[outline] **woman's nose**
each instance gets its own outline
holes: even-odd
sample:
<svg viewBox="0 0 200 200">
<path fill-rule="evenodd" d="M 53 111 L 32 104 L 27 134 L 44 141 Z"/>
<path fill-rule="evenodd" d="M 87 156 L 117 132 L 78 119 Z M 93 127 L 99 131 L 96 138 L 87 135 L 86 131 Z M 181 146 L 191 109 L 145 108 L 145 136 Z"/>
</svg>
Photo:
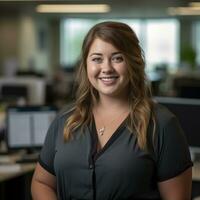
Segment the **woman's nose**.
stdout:
<svg viewBox="0 0 200 200">
<path fill-rule="evenodd" d="M 102 68 L 102 72 L 105 73 L 113 72 L 114 70 L 112 64 L 109 60 L 107 60 L 103 63 Z"/>
</svg>

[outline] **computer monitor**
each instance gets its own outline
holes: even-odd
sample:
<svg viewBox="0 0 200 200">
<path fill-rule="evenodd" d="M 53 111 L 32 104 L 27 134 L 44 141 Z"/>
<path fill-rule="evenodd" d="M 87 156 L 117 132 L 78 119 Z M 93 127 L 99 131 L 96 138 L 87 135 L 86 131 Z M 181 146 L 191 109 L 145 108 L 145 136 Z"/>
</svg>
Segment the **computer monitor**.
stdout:
<svg viewBox="0 0 200 200">
<path fill-rule="evenodd" d="M 45 93 L 46 81 L 44 78 L 32 77 L 26 76 L 28 77 L 15 77 L 9 78 L 1 77 L 0 80 L 0 97 L 3 95 L 3 97 L 6 97 L 6 95 L 10 96 L 10 97 L 18 95 L 23 93 L 23 98 L 25 94 L 26 96 L 27 94 L 27 104 L 30 105 L 41 105 L 45 104 Z M 26 87 L 27 93 L 26 95 L 25 93 L 25 89 L 21 89 L 21 91 L 19 91 L 19 88 L 23 86 L 24 87 Z M 14 87 L 16 87 L 18 91 L 13 90 Z"/>
<path fill-rule="evenodd" d="M 1 99 L 2 101 L 6 101 L 8 104 L 12 99 L 12 101 L 16 101 L 22 98 L 27 102 L 28 100 L 28 87 L 27 89 L 26 85 L 13 85 L 5 84 L 7 85 L 3 85 L 1 89 Z"/>
<path fill-rule="evenodd" d="M 6 111 L 7 117 L 6 124 L 7 130 L 6 134 L 8 150 L 26 149 L 27 150 L 36 150 L 41 148 L 44 142 L 45 137 L 48 129 L 51 123 L 55 117 L 58 111 L 56 107 L 52 106 L 13 106 L 7 108 L 7 113 Z"/>
<path fill-rule="evenodd" d="M 200 99 L 188 99 L 184 98 L 168 97 L 155 97 L 155 100 L 159 103 L 167 107 L 171 112 L 175 114 L 178 119 L 183 130 L 186 136 L 188 143 L 190 147 L 191 151 L 199 153 L 200 151 L 200 103 Z"/>
</svg>

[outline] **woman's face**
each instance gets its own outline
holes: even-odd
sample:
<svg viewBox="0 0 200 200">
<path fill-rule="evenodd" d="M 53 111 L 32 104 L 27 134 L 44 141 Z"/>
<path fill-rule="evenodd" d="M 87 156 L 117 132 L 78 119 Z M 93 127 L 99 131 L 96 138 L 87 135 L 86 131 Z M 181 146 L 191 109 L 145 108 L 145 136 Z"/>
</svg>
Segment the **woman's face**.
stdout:
<svg viewBox="0 0 200 200">
<path fill-rule="evenodd" d="M 116 49 L 113 45 L 98 38 L 96 38 L 93 42 L 90 48 L 87 59 L 87 75 L 89 80 L 92 85 L 99 93 L 100 97 L 105 96 L 103 95 L 114 97 L 120 97 L 120 98 L 124 97 L 126 98 L 128 94 L 128 85 L 129 81 L 128 76 L 128 71 L 126 62 L 123 53 Z"/>
</svg>

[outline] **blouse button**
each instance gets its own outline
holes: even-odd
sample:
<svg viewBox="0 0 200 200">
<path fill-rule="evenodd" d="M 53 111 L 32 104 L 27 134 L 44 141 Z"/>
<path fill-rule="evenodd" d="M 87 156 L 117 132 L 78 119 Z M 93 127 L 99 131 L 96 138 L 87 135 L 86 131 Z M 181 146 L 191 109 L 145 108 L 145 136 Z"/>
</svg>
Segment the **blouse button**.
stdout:
<svg viewBox="0 0 200 200">
<path fill-rule="evenodd" d="M 89 169 L 93 169 L 93 164 L 90 164 L 89 167 Z"/>
</svg>

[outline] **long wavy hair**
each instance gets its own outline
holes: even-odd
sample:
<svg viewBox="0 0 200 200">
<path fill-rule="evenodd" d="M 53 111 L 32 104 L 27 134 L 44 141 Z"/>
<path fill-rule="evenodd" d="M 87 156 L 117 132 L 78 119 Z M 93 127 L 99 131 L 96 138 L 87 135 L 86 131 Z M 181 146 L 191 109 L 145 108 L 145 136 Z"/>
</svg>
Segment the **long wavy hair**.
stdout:
<svg viewBox="0 0 200 200">
<path fill-rule="evenodd" d="M 80 63 L 77 73 L 76 80 L 78 86 L 76 94 L 76 100 L 71 114 L 65 123 L 64 132 L 64 140 L 67 141 L 72 137 L 74 132 L 79 128 L 84 128 L 89 125 L 92 119 L 92 109 L 95 101 L 98 101 L 99 96 L 97 91 L 91 84 L 88 79 L 87 74 L 87 68 L 86 63 L 89 51 L 92 44 L 95 39 L 98 38 L 113 45 L 124 54 L 125 60 L 127 64 L 129 84 L 129 93 L 130 113 L 127 121 L 128 127 L 131 132 L 136 135 L 137 139 L 138 146 L 142 149 L 147 149 L 147 131 L 148 127 L 152 114 L 152 107 L 153 103 L 150 88 L 146 78 L 145 71 L 144 72 L 145 64 L 144 59 L 143 52 L 139 44 L 139 40 L 133 30 L 127 25 L 123 23 L 107 21 L 97 24 L 92 28 L 90 30 L 86 36 L 83 42 L 82 49 L 82 53 Z"/>
</svg>

